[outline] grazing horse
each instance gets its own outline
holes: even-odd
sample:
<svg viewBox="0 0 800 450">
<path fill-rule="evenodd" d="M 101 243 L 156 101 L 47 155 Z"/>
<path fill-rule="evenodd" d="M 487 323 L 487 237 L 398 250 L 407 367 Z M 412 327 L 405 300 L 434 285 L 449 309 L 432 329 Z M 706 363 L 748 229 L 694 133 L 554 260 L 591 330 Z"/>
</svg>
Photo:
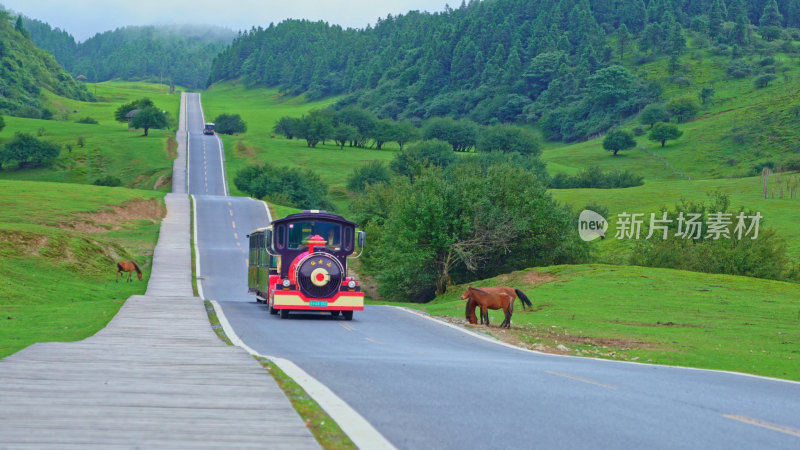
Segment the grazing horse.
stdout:
<svg viewBox="0 0 800 450">
<path fill-rule="evenodd" d="M 132 275 L 133 271 L 137 271 L 138 278 L 141 282 L 142 278 L 142 273 L 140 269 L 136 263 L 132 261 L 121 261 L 117 263 L 117 278 L 116 280 L 118 284 L 120 272 L 128 272 L 127 282 L 132 282 Z"/>
<path fill-rule="evenodd" d="M 532 307 L 532 303 L 524 293 L 518 289 L 507 287 L 496 287 L 476 288 L 470 287 L 462 294 L 461 298 L 467 301 L 465 311 L 465 316 L 471 324 L 477 324 L 477 318 L 475 315 L 475 307 L 481 306 L 481 324 L 489 325 L 489 321 L 487 309 L 503 309 L 505 314 L 505 319 L 500 326 L 510 328 L 510 320 L 513 313 L 514 302 L 518 296 L 523 304 L 523 309 L 527 306 Z"/>
</svg>

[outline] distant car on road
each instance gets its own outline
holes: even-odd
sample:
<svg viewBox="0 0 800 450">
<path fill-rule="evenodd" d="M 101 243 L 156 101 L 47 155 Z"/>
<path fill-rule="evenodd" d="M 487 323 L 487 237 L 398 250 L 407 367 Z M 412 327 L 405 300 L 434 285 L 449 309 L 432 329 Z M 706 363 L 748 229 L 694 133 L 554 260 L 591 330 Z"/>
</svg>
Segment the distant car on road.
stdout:
<svg viewBox="0 0 800 450">
<path fill-rule="evenodd" d="M 214 135 L 215 133 L 215 127 L 214 123 L 205 123 L 203 134 L 208 135 Z"/>
</svg>

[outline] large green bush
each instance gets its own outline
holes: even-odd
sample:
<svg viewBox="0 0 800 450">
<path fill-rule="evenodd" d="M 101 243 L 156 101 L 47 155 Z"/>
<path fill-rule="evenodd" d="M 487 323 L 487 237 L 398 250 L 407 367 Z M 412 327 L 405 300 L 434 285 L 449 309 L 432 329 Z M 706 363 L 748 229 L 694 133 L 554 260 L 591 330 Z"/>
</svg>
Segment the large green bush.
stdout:
<svg viewBox="0 0 800 450">
<path fill-rule="evenodd" d="M 280 203 L 289 206 L 306 209 L 332 209 L 332 204 L 328 195 L 328 187 L 313 170 L 303 170 L 295 168 L 276 167 L 268 164 L 260 165 L 249 166 L 239 171 L 234 179 L 235 186 L 239 189 L 258 199 L 280 199 Z"/>
<path fill-rule="evenodd" d="M 246 123 L 243 121 L 239 114 L 220 114 L 214 120 L 216 132 L 231 135 L 237 133 L 243 133 L 247 131 Z"/>
<path fill-rule="evenodd" d="M 362 261 L 364 270 L 377 278 L 380 295 L 393 300 L 424 301 L 432 299 L 435 294 L 444 292 L 451 283 L 462 283 L 532 266 L 584 261 L 587 256 L 587 246 L 577 238 L 572 211 L 552 200 L 537 172 L 524 169 L 507 157 L 506 161 L 489 164 L 483 159 L 464 158 L 444 169 L 433 167 L 424 170 L 412 184 L 406 177 L 398 177 L 386 184 L 380 184 L 369 190 L 350 206 L 356 219 L 371 236 L 371 242 Z"/>
<path fill-rule="evenodd" d="M 5 164 L 16 162 L 20 168 L 29 168 L 42 166 L 48 164 L 60 154 L 60 147 L 56 144 L 49 142 L 40 140 L 30 134 L 17 132 L 12 140 L 5 144 L 0 151 L 0 169 Z"/>
</svg>

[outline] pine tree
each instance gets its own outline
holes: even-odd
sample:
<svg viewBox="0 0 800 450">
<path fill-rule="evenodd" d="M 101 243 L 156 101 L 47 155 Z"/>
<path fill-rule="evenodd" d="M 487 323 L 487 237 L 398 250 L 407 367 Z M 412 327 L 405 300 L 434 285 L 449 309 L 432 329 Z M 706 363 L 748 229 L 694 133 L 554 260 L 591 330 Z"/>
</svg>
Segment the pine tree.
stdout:
<svg viewBox="0 0 800 450">
<path fill-rule="evenodd" d="M 22 15 L 18 16 L 17 17 L 15 24 L 15 30 L 27 38 L 30 38 L 30 34 L 23 24 Z"/>
<path fill-rule="evenodd" d="M 650 0 L 646 11 L 648 20 L 651 23 L 661 23 L 664 14 L 666 10 L 665 0 Z"/>
<path fill-rule="evenodd" d="M 503 82 L 507 85 L 512 85 L 521 79 L 522 73 L 522 63 L 516 46 L 514 46 L 509 53 L 505 66 L 503 76 Z"/>
<path fill-rule="evenodd" d="M 783 20 L 783 16 L 780 14 L 776 0 L 770 0 L 765 7 L 762 15 L 759 21 L 760 26 L 768 26 L 781 27 Z"/>
<path fill-rule="evenodd" d="M 628 27 L 632 33 L 637 34 L 642 32 L 647 23 L 647 15 L 644 0 L 630 0 L 620 2 L 619 9 L 619 20 Z"/>
<path fill-rule="evenodd" d="M 800 0 L 787 0 L 786 13 L 786 27 L 800 27 Z"/>
<path fill-rule="evenodd" d="M 709 13 L 709 34 L 712 38 L 716 38 L 720 36 L 722 31 L 725 14 L 723 10 L 725 4 L 720 0 L 714 0 L 711 6 Z"/>
<path fill-rule="evenodd" d="M 618 52 L 621 61 L 624 56 L 625 50 L 631 38 L 631 36 L 626 25 L 623 22 L 617 30 L 617 34 Z"/>
<path fill-rule="evenodd" d="M 736 22 L 740 16 L 747 16 L 748 12 L 747 7 L 745 0 L 730 0 L 728 4 L 729 5 L 727 9 L 728 15 L 727 14 L 728 21 L 732 22 Z"/>
<path fill-rule="evenodd" d="M 750 24 L 746 15 L 740 15 L 737 19 L 735 24 L 731 31 L 728 39 L 731 44 L 735 44 L 741 46 L 746 46 L 750 44 Z"/>
</svg>

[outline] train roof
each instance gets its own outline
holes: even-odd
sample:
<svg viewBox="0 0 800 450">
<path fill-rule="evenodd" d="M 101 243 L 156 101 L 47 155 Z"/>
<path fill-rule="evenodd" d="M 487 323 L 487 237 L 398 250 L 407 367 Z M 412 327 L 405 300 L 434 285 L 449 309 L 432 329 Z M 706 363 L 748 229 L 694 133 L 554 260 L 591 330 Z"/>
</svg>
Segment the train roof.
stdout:
<svg viewBox="0 0 800 450">
<path fill-rule="evenodd" d="M 356 227 L 359 225 L 346 219 L 341 216 L 330 213 L 324 210 L 306 210 L 299 213 L 288 215 L 282 219 L 274 220 L 272 224 L 277 224 L 300 220 L 322 220 L 335 222 Z"/>
</svg>

